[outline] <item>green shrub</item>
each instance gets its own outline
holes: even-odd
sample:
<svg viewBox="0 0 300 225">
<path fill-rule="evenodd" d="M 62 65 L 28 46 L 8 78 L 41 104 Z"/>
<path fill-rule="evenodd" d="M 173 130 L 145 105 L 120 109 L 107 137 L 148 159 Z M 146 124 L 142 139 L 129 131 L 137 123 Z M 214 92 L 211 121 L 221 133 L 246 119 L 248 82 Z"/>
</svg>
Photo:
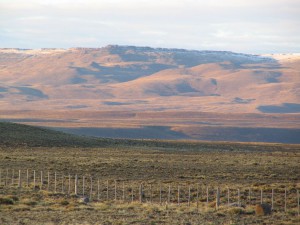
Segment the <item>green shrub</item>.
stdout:
<svg viewBox="0 0 300 225">
<path fill-rule="evenodd" d="M 69 201 L 65 200 L 63 200 L 63 202 L 62 200 L 60 204 L 64 206 L 65 206 L 69 205 Z"/>
<path fill-rule="evenodd" d="M 23 204 L 30 206 L 34 206 L 37 205 L 37 202 L 35 201 L 28 201 Z"/>
<path fill-rule="evenodd" d="M 0 205 L 13 205 L 14 203 L 13 199 L 9 198 L 0 198 Z"/>
<path fill-rule="evenodd" d="M 11 198 L 14 202 L 19 201 L 19 198 L 17 196 L 13 195 L 14 196 L 9 196 L 9 198 Z"/>
<path fill-rule="evenodd" d="M 243 208 L 237 207 L 233 208 L 232 207 L 229 211 L 229 214 L 234 215 L 239 215 L 244 213 L 245 212 Z"/>
</svg>

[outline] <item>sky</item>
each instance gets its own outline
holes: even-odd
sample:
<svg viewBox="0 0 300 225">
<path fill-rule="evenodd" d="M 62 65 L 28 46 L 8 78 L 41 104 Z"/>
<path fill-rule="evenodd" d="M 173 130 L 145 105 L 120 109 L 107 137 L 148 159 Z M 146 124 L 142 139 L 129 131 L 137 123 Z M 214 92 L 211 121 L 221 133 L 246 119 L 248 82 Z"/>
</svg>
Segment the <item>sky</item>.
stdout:
<svg viewBox="0 0 300 225">
<path fill-rule="evenodd" d="M 59 48 L 82 47 L 103 47 L 110 44 L 192 49 L 199 50 L 221 50 L 256 54 L 271 53 L 300 53 L 300 0 L 0 0 L 0 48 Z"/>
</svg>

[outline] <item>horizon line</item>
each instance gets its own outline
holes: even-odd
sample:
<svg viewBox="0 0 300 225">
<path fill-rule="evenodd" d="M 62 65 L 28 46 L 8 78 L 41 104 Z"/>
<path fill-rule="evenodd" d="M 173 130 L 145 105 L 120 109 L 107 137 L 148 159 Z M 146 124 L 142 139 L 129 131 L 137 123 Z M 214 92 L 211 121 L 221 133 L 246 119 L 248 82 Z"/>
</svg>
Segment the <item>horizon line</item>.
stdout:
<svg viewBox="0 0 300 225">
<path fill-rule="evenodd" d="M 77 46 L 64 48 L 60 47 L 50 47 L 32 48 L 12 47 L 0 47 L 0 50 L 16 50 L 23 51 L 38 50 L 42 51 L 43 50 L 62 50 L 83 49 L 104 49 L 110 47 L 126 47 L 131 48 L 129 47 L 140 48 L 158 50 L 178 50 L 194 52 L 225 52 L 242 54 L 257 55 L 266 55 L 264 54 L 273 55 L 279 54 L 281 55 L 300 54 L 300 52 L 292 52 L 286 53 L 280 52 L 272 53 L 266 52 L 268 53 L 249 53 L 232 51 L 224 50 L 217 50 L 205 49 L 201 50 L 197 49 L 179 48 L 173 47 L 153 47 L 145 45 L 128 45 L 112 44 L 108 44 L 108 45 L 97 47 L 96 46 L 92 47 L 87 47 Z"/>
</svg>

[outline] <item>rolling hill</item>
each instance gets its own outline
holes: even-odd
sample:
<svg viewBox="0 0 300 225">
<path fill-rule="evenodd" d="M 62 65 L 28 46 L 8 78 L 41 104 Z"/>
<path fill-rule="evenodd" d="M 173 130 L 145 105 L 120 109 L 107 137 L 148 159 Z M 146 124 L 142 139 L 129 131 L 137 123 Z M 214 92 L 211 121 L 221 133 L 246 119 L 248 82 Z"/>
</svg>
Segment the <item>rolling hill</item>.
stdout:
<svg viewBox="0 0 300 225">
<path fill-rule="evenodd" d="M 168 135 L 148 135 L 142 137 L 148 138 L 160 136 L 173 139 L 180 138 L 202 139 L 198 134 L 203 133 L 204 126 L 215 128 L 219 127 L 296 129 L 300 127 L 300 54 L 255 55 L 216 51 L 199 51 L 179 49 L 167 49 L 144 47 L 110 45 L 102 48 L 42 49 L 35 50 L 27 49 L 0 49 L 0 119 L 10 121 L 56 127 L 126 128 L 146 128 L 153 133 L 157 127 L 162 127 L 160 131 L 169 131 Z M 165 112 L 168 116 L 162 118 L 160 114 Z"/>
<path fill-rule="evenodd" d="M 82 137 L 53 130 L 44 128 L 12 123 L 4 122 L 0 122 L 0 146 L 12 146 L 17 147 L 15 146 L 44 147 L 76 147 L 103 146 L 104 143 L 99 140 L 94 139 L 86 137 Z"/>
<path fill-rule="evenodd" d="M 134 148 L 141 149 L 163 150 L 167 151 L 171 150 L 182 151 L 190 150 L 188 151 L 256 151 L 260 152 L 265 151 L 296 151 L 299 149 L 299 145 L 276 144 L 260 143 L 244 143 L 197 141 L 177 140 L 176 141 L 170 140 L 148 140 L 126 139 L 97 138 L 75 135 L 42 127 L 33 126 L 7 122 L 0 122 L 0 149 L 8 150 L 10 151 L 12 147 L 29 148 L 34 147 L 32 148 L 39 147 L 46 148 L 50 151 L 55 148 L 66 147 L 70 149 L 75 148 L 94 148 L 98 149 L 105 148 L 110 148 L 115 150 L 127 148 L 130 149 Z"/>
</svg>

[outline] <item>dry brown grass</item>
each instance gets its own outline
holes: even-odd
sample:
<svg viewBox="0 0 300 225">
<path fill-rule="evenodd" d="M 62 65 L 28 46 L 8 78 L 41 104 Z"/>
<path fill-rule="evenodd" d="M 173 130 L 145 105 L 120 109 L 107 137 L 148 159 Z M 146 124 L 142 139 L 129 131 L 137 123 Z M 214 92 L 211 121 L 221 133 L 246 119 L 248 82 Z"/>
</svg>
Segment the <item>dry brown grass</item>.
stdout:
<svg viewBox="0 0 300 225">
<path fill-rule="evenodd" d="M 166 143 L 166 149 L 161 146 L 163 141 L 158 146 L 140 145 L 135 147 L 117 146 L 113 148 L 60 148 L 0 147 L 0 164 L 2 169 L 8 168 L 17 170 L 21 169 L 24 178 L 25 174 L 24 168 L 30 170 L 30 181 L 32 185 L 32 171 L 36 169 L 38 177 L 40 169 L 44 171 L 46 177 L 47 170 L 51 172 L 52 180 L 51 187 L 53 191 L 53 174 L 55 170 L 58 174 L 58 193 L 46 192 L 46 182 L 43 190 L 28 188 L 0 188 L 1 198 L 10 198 L 17 197 L 13 205 L 0 205 L 1 214 L 0 219 L 1 224 L 12 224 L 16 221 L 21 224 L 41 224 L 45 223 L 60 224 L 71 224 L 77 222 L 81 224 L 197 224 L 255 224 L 259 223 L 276 224 L 297 224 L 299 220 L 296 207 L 295 190 L 299 188 L 299 173 L 300 155 L 295 147 L 291 152 L 290 147 L 278 145 L 265 145 L 266 151 L 260 151 L 255 150 L 245 151 L 247 145 L 232 145 L 232 151 L 218 150 L 223 144 L 216 144 L 214 151 L 212 145 L 193 150 L 185 151 L 181 142 L 180 148 Z M 61 188 L 60 177 L 62 173 L 66 175 L 70 173 L 87 176 L 91 175 L 100 179 L 102 187 L 101 202 L 95 201 L 86 205 L 80 203 L 74 195 L 70 196 L 59 193 Z M 259 202 L 260 190 L 263 189 L 265 200 L 270 201 L 271 187 L 275 192 L 275 211 L 271 216 L 255 217 L 253 206 L 247 204 L 248 199 L 242 197 L 241 202 L 246 204 L 246 208 L 227 207 L 226 193 L 228 185 L 231 189 L 231 202 L 237 201 L 237 188 L 241 188 L 241 196 L 247 195 L 247 188 L 251 186 L 252 194 L 252 204 Z M 106 191 L 105 184 L 109 179 L 110 199 L 113 198 L 114 179 L 118 182 L 120 188 L 124 180 L 126 188 L 126 204 L 120 199 L 122 190 L 118 189 L 118 201 L 106 201 L 105 196 Z M 149 196 L 149 184 L 153 184 L 153 198 L 156 204 L 152 204 L 145 202 L 141 205 L 138 201 L 138 189 L 141 182 L 145 184 L 146 196 Z M 215 211 L 213 188 L 221 185 L 221 206 L 219 211 Z M 283 197 L 285 187 L 289 189 L 288 212 L 283 212 Z M 200 200 L 198 210 L 195 200 L 196 183 L 202 184 Z M 172 188 L 171 204 L 166 207 L 166 197 L 169 184 Z M 211 192 L 209 206 L 206 205 L 205 189 L 208 184 Z M 179 183 L 181 190 L 181 205 L 177 206 L 176 190 Z M 163 198 L 162 205 L 157 204 L 159 201 L 159 182 L 163 186 Z M 188 186 L 191 186 L 192 198 L 191 207 L 187 205 Z M 134 188 L 134 202 L 131 203 L 131 188 Z M 260 144 L 255 147 L 264 150 L 264 145 Z M 80 192 L 81 194 L 82 186 L 80 182 Z"/>
</svg>

